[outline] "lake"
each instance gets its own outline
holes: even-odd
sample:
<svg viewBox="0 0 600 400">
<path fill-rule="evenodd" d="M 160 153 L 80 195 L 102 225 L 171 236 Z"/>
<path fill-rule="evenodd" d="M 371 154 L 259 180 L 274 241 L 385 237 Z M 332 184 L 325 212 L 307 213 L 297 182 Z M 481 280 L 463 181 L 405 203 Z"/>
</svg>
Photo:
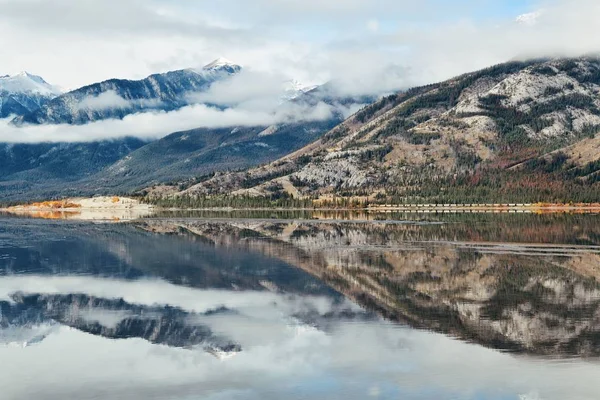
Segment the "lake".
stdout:
<svg viewBox="0 0 600 400">
<path fill-rule="evenodd" d="M 131 222 L 111 223 L 0 217 L 0 399 L 17 399 L 491 399 L 540 400 L 599 399 L 597 384 L 600 371 L 600 216 L 591 214 L 359 214 L 347 212 L 199 212 L 167 213 Z"/>
</svg>

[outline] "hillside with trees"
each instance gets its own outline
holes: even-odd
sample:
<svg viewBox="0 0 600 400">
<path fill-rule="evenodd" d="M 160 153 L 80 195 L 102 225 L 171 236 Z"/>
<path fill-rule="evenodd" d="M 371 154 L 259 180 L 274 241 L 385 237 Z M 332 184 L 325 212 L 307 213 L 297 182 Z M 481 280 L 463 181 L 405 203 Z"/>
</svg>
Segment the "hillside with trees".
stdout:
<svg viewBox="0 0 600 400">
<path fill-rule="evenodd" d="M 444 82 L 415 88 L 385 97 L 364 108 L 314 142 L 294 153 L 262 166 L 237 172 L 218 173 L 170 186 L 150 187 L 143 192 L 150 200 L 164 204 L 184 203 L 190 205 L 233 202 L 266 203 L 302 203 L 343 198 L 346 203 L 365 201 L 376 203 L 435 202 L 597 202 L 600 197 L 600 58 L 582 57 L 573 59 L 549 59 L 506 63 L 457 77 Z"/>
</svg>

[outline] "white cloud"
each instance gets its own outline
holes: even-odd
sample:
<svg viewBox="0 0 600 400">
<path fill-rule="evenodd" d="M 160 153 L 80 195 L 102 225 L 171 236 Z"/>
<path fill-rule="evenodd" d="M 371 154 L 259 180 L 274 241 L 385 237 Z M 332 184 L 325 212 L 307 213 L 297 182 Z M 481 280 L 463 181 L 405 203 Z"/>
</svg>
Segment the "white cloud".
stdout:
<svg viewBox="0 0 600 400">
<path fill-rule="evenodd" d="M 236 106 L 240 105 L 247 106 L 251 109 L 271 109 L 276 107 L 280 104 L 285 93 L 285 76 L 279 74 L 253 71 L 252 69 L 243 69 L 241 72 L 225 80 L 215 82 L 207 91 L 196 93 L 192 93 L 188 95 L 190 100 L 197 103 L 202 103 L 215 104 L 225 106 Z"/>
<path fill-rule="evenodd" d="M 16 127 L 10 123 L 11 118 L 0 120 L 0 142 L 11 143 L 66 142 L 85 142 L 116 139 L 128 136 L 151 140 L 160 138 L 174 132 L 189 130 L 202 127 L 215 128 L 238 126 L 265 126 L 281 123 L 291 123 L 305 121 L 325 120 L 331 117 L 334 111 L 340 111 L 345 114 L 355 111 L 355 108 L 333 107 L 321 102 L 314 107 L 300 104 L 289 103 L 273 109 L 231 108 L 223 110 L 203 105 L 191 105 L 172 112 L 157 111 L 147 112 L 128 115 L 121 120 L 117 119 L 111 119 L 89 123 L 85 125 L 70 125 L 66 124 L 50 125 L 26 125 L 22 127 Z"/>
<path fill-rule="evenodd" d="M 539 10 L 521 17 L 518 22 L 513 19 L 492 24 L 485 24 L 474 21 L 461 21 L 451 24 L 441 24 L 415 37 L 408 32 L 399 33 L 391 40 L 410 43 L 410 50 L 408 54 L 414 67 L 412 81 L 423 83 L 442 80 L 466 72 L 514 59 L 550 56 L 577 56 L 600 51 L 600 38 L 593 33 L 595 21 L 600 17 L 600 2 L 589 0 L 574 0 L 572 1 L 541 1 Z"/>
<path fill-rule="evenodd" d="M 108 119 L 81 125 L 58 124 L 52 125 L 31 125 L 15 126 L 10 123 L 10 118 L 0 121 L 0 143 L 75 142 L 84 142 L 115 139 L 128 136 L 149 140 L 161 138 L 171 133 L 199 128 L 217 128 L 239 126 L 266 126 L 274 124 L 327 120 L 337 113 L 348 116 L 364 105 L 329 105 L 320 101 L 314 103 L 292 102 L 283 100 L 289 82 L 284 81 L 285 77 L 276 73 L 258 72 L 251 69 L 247 69 L 227 79 L 216 82 L 206 91 L 187 94 L 187 100 L 195 104 L 172 111 L 157 110 L 161 104 L 160 100 L 147 99 L 135 100 L 125 99 L 113 90 L 84 98 L 73 106 L 79 110 L 106 110 L 111 108 L 132 109 L 144 108 L 146 110 L 128 115 L 122 119 Z M 345 87 L 345 91 L 355 87 L 356 84 Z"/>
<path fill-rule="evenodd" d="M 17 292 L 54 294 L 84 293 L 91 296 L 110 299 L 123 299 L 129 303 L 149 306 L 160 305 L 169 305 L 181 308 L 189 312 L 202 313 L 224 306 L 233 309 L 247 309 L 251 310 L 257 307 L 263 307 L 281 300 L 284 296 L 275 293 L 254 291 L 240 292 L 234 297 L 230 291 L 222 290 L 200 290 L 183 287 L 158 279 L 146 279 L 135 281 L 79 276 L 57 276 L 49 277 L 18 275 L 0 278 L 0 301 L 10 301 L 10 295 Z M 330 308 L 329 300 L 321 297 L 310 297 L 306 299 L 319 310 L 325 313 Z M 290 305 L 290 313 L 298 307 Z"/>
<path fill-rule="evenodd" d="M 96 96 L 89 96 L 81 100 L 77 105 L 77 109 L 85 109 L 96 110 L 100 111 L 109 109 L 114 108 L 129 108 L 130 104 L 127 100 L 117 94 L 114 90 L 109 90 L 111 91 L 103 92 Z"/>
<path fill-rule="evenodd" d="M 165 70 L 200 66 L 219 56 L 225 56 L 241 64 L 268 72 L 275 72 L 310 84 L 338 78 L 340 74 L 361 78 L 378 73 L 393 63 L 407 68 L 413 72 L 389 87 L 424 83 L 509 59 L 524 52 L 526 47 L 537 45 L 541 48 L 580 50 L 599 47 L 594 30 L 599 5 L 594 0 L 541 0 L 535 4 L 545 11 L 533 30 L 526 31 L 514 20 L 524 9 L 512 16 L 497 17 L 491 20 L 477 16 L 488 9 L 503 9 L 502 5 L 492 2 L 426 0 L 418 3 L 406 0 L 330 0 L 255 0 L 232 0 L 227 3 L 210 1 L 109 0 L 103 1 L 81 0 L 0 0 L 0 58 L 7 73 L 20 70 L 36 72 L 52 83 L 71 88 L 114 77 L 139 78 Z M 461 26 L 471 26 L 468 35 L 456 29 Z M 374 59 L 378 61 L 370 64 L 361 61 Z M 364 23 L 371 33 L 365 36 Z"/>
</svg>

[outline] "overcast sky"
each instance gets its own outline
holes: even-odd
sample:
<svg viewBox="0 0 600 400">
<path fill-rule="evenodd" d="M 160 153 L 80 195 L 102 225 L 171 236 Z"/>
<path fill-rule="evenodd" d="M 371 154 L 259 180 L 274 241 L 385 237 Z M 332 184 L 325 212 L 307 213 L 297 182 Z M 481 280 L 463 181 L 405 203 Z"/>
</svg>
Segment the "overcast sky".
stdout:
<svg viewBox="0 0 600 400">
<path fill-rule="evenodd" d="M 453 75 L 535 52 L 581 52 L 599 49 L 600 37 L 594 32 L 600 12 L 600 2 L 593 0 L 415 0 L 229 0 L 225 2 L 210 0 L 0 0 L 0 73 L 12 73 L 24 70 L 41 75 L 51 83 L 70 89 L 112 77 L 141 78 L 151 73 L 181 68 L 201 66 L 220 56 L 259 71 L 278 72 L 311 85 L 337 77 L 359 87 L 407 86 L 446 78 Z M 527 13 L 538 13 L 537 18 L 516 18 Z"/>
</svg>

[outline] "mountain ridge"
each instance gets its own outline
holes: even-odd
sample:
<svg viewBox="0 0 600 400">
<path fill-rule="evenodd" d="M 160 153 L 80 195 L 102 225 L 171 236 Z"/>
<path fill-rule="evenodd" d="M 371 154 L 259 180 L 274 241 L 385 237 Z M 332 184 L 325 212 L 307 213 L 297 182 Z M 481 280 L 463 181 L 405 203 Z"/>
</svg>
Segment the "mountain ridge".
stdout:
<svg viewBox="0 0 600 400">
<path fill-rule="evenodd" d="M 150 184 L 192 179 L 196 176 L 241 169 L 268 162 L 301 148 L 327 131 L 344 119 L 343 111 L 354 103 L 368 101 L 363 98 L 358 99 L 325 97 L 314 87 L 307 91 L 297 90 L 290 100 L 282 99 L 283 112 L 325 105 L 332 112 L 327 118 L 310 121 L 294 120 L 262 126 L 233 126 L 221 128 L 201 128 L 172 133 L 156 141 L 146 141 L 128 137 L 112 140 L 74 143 L 0 144 L 0 153 L 5 155 L 0 162 L 0 200 L 7 202 L 39 200 L 56 197 L 118 193 L 124 194 L 139 190 Z M 104 91 L 90 100 L 98 103 L 116 96 L 118 101 L 124 101 L 116 92 Z M 202 73 L 215 74 L 214 68 L 235 68 L 220 61 Z M 184 73 L 197 75 L 196 71 L 188 70 Z"/>
<path fill-rule="evenodd" d="M 58 124 L 62 123 L 80 125 L 99 120 L 116 118 L 120 119 L 127 115 L 138 112 L 154 110 L 169 111 L 189 105 L 188 93 L 207 90 L 215 82 L 227 78 L 241 71 L 241 67 L 234 64 L 215 64 L 209 68 L 176 70 L 163 73 L 152 74 L 141 80 L 111 79 L 87 85 L 56 97 L 32 112 L 18 117 L 12 121 L 14 125 L 35 124 Z"/>
<path fill-rule="evenodd" d="M 361 110 L 308 146 L 271 164 L 238 173 L 231 173 L 208 179 L 179 191 L 174 190 L 170 196 L 189 199 L 232 194 L 251 197 L 321 199 L 339 197 L 377 202 L 433 201 L 456 202 L 505 200 L 524 201 L 598 201 L 600 154 L 589 149 L 600 149 L 600 59 L 593 57 L 545 59 L 505 63 L 438 83 L 416 88 L 386 97 Z"/>
</svg>

